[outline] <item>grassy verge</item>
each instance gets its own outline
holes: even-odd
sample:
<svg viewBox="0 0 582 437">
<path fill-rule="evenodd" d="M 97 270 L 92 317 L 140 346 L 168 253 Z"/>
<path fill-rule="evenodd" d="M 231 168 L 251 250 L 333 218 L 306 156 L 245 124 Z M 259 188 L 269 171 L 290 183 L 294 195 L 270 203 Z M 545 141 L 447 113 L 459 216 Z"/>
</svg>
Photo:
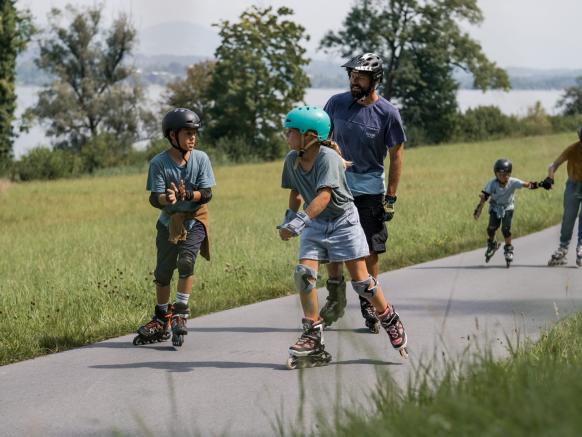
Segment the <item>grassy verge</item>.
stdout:
<svg viewBox="0 0 582 437">
<path fill-rule="evenodd" d="M 145 188 L 146 174 L 136 174 L 7 185 L 0 192 L 0 316 L 0 365 L 134 331 L 151 313 L 154 300 L 152 276 L 155 260 L 155 224 L 157 213 L 148 203 Z M 543 179 L 548 164 L 573 140 L 570 135 L 549 136 L 482 143 L 460 144 L 413 149 L 406 152 L 404 170 L 399 190 L 396 216 L 390 224 L 389 252 L 381 257 L 381 270 L 388 270 L 484 246 L 486 217 L 475 223 L 471 216 L 479 192 L 492 174 L 492 164 L 498 157 L 508 157 L 514 161 L 514 176 L 527 180 Z M 285 244 L 278 239 L 275 229 L 286 207 L 288 193 L 280 188 L 281 162 L 215 168 L 217 184 L 211 204 L 212 263 L 201 259 L 197 262 L 191 308 L 194 316 L 292 293 L 291 271 L 296 262 L 297 240 Z M 560 222 L 564 169 L 554 191 L 519 192 L 513 230 L 516 237 Z"/>
<path fill-rule="evenodd" d="M 529 344 L 512 352 L 509 359 L 500 361 L 485 353 L 477 355 L 464 365 L 449 364 L 443 379 L 435 385 L 430 382 L 436 380 L 430 375 L 421 375 L 416 384 L 400 397 L 388 386 L 380 387 L 375 395 L 377 414 L 367 418 L 346 411 L 342 423 L 333 428 L 326 428 L 320 435 L 347 436 L 397 436 L 401 435 L 424 436 L 467 436 L 472 435 L 509 436 L 578 436 L 582 427 L 582 417 L 579 413 L 579 402 L 582 390 L 582 313 L 563 321 L 544 334 L 536 344 Z"/>
</svg>

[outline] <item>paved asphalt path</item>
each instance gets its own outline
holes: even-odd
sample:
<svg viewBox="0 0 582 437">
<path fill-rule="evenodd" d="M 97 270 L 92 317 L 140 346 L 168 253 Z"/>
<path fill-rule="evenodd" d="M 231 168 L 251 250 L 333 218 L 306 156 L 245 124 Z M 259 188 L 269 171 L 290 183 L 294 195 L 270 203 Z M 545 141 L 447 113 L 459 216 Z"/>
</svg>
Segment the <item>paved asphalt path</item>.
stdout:
<svg viewBox="0 0 582 437">
<path fill-rule="evenodd" d="M 525 336 L 536 338 L 542 328 L 582 308 L 582 270 L 575 268 L 573 249 L 566 267 L 546 268 L 546 260 L 558 244 L 558 228 L 554 227 L 515 241 L 515 264 L 507 270 L 500 250 L 488 265 L 484 263 L 482 249 L 382 274 L 379 282 L 401 315 L 408 331 L 410 356 L 406 361 L 390 347 L 386 333 L 374 336 L 363 329 L 356 295 L 349 289 L 347 315 L 325 334 L 327 348 L 334 357 L 330 366 L 297 371 L 286 370 L 287 349 L 298 336 L 301 313 L 297 295 L 276 299 L 190 320 L 185 345 L 176 352 L 169 342 L 137 347 L 132 345 L 133 334 L 73 350 L 0 367 L 0 435 L 21 436 L 158 435 L 169 432 L 206 436 L 223 435 L 249 436 L 276 435 L 279 422 L 288 432 L 291 422 L 297 431 L 314 425 L 317 411 L 331 419 L 337 404 L 363 411 L 370 408 L 371 390 L 380 379 L 403 386 L 421 362 L 435 367 L 441 360 L 434 357 L 458 357 L 470 344 L 489 345 L 499 357 L 506 353 L 506 335 L 514 341 Z M 321 303 L 326 293 L 320 293 Z"/>
</svg>

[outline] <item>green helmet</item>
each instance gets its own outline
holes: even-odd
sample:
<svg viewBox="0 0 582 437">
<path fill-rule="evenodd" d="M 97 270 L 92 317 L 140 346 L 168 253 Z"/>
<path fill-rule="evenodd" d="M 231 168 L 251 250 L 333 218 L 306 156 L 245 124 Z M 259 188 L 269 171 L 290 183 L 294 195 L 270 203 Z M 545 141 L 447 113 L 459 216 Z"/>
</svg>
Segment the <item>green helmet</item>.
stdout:
<svg viewBox="0 0 582 437">
<path fill-rule="evenodd" d="M 331 128 L 331 122 L 327 113 L 321 108 L 313 106 L 302 106 L 292 110 L 285 116 L 284 127 L 288 129 L 293 128 L 298 129 L 301 134 L 304 134 L 309 131 L 316 133 L 318 140 L 323 141 L 327 139 Z"/>
</svg>

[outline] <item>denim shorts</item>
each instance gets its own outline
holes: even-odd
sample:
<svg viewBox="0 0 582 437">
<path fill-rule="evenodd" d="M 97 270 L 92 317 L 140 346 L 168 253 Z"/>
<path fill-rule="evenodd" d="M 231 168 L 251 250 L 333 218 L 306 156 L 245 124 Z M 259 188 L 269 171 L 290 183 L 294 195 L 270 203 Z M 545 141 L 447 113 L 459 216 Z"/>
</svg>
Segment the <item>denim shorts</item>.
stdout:
<svg viewBox="0 0 582 437">
<path fill-rule="evenodd" d="M 335 219 L 327 221 L 315 218 L 305 229 L 300 237 L 299 259 L 304 259 L 317 260 L 323 262 L 337 262 L 348 261 L 369 256 L 369 250 L 365 235 L 360 223 L 358 212 L 354 205 L 351 208 Z"/>
</svg>

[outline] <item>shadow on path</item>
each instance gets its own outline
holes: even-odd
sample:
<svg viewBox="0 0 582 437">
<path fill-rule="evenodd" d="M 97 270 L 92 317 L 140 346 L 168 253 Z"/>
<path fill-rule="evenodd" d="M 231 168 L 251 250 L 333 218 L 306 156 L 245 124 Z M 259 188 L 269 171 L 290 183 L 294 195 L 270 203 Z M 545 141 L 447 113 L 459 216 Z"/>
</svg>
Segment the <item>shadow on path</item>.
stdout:
<svg viewBox="0 0 582 437">
<path fill-rule="evenodd" d="M 167 370 L 171 372 L 191 372 L 198 368 L 240 369 L 249 368 L 261 368 L 277 370 L 288 370 L 285 364 L 246 362 L 212 361 L 191 361 L 179 362 L 157 361 L 152 361 L 148 362 L 119 364 L 107 364 L 90 366 L 90 368 L 97 369 L 130 369 L 147 368 L 163 370 Z M 363 358 L 361 359 L 333 361 L 328 366 L 341 365 L 366 365 L 383 366 L 402 365 L 402 363 Z"/>
</svg>

